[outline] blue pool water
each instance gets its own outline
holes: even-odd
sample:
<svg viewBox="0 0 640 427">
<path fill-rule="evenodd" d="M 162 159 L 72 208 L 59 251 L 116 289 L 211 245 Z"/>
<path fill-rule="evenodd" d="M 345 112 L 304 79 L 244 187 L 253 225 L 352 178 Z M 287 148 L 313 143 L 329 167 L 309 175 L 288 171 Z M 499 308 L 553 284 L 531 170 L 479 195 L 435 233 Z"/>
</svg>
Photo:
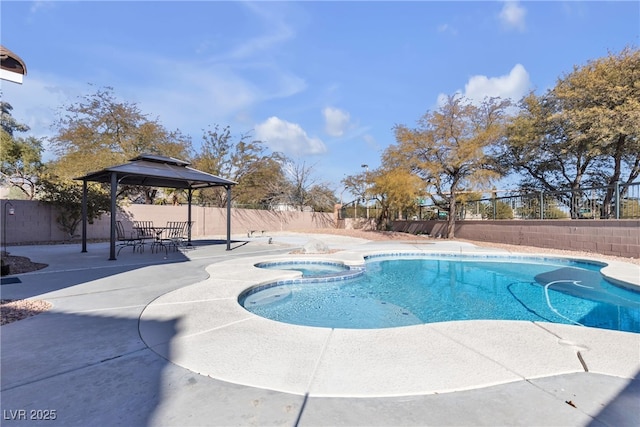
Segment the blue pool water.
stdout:
<svg viewBox="0 0 640 427">
<path fill-rule="evenodd" d="M 270 269 L 301 271 L 304 277 L 316 277 L 333 275 L 345 272 L 349 270 L 349 267 L 339 263 L 314 261 L 297 261 L 293 262 L 267 262 L 256 264 L 256 267 Z"/>
<path fill-rule="evenodd" d="M 353 329 L 384 328 L 445 321 L 485 319 L 538 321 L 579 325 L 640 333 L 640 292 L 615 286 L 604 280 L 599 272 L 601 265 L 559 259 L 523 258 L 519 259 L 497 258 L 424 258 L 378 257 L 367 259 L 365 273 L 356 278 L 344 280 L 301 279 L 290 283 L 273 284 L 250 290 L 240 296 L 240 303 L 249 311 L 270 319 L 299 325 Z"/>
</svg>

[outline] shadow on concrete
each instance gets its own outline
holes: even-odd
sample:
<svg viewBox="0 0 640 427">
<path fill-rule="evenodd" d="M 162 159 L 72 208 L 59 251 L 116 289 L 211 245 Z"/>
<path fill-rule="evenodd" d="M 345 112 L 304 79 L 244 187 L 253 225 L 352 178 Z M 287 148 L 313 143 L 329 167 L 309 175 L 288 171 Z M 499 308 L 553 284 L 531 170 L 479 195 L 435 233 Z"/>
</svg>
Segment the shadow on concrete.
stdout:
<svg viewBox="0 0 640 427">
<path fill-rule="evenodd" d="M 638 371 L 634 377 L 622 391 L 605 406 L 598 414 L 594 416 L 594 421 L 589 424 L 590 427 L 601 426 L 603 422 L 606 425 L 623 427 L 625 426 L 634 427 L 640 425 L 640 371 Z"/>
<path fill-rule="evenodd" d="M 3 298 L 17 299 L 36 297 L 50 302 L 54 305 L 49 311 L 0 327 L 1 362 L 2 425 L 21 425 L 33 415 L 50 417 L 42 424 L 71 426 L 104 425 L 247 425 L 292 425 L 300 408 L 301 396 L 231 384 L 200 375 L 168 361 L 150 349 L 140 336 L 140 329 L 159 329 L 168 342 L 155 345 L 166 345 L 172 352 L 180 350 L 173 341 L 180 324 L 180 317 L 141 321 L 140 317 L 148 303 L 160 295 L 207 278 L 205 266 L 225 259 L 226 240 L 201 240 L 192 251 L 159 253 L 123 251 L 117 260 L 107 260 L 108 248 L 105 244 L 93 244 L 86 253 L 81 253 L 78 245 L 63 245 L 16 247 L 16 253 L 50 264 L 45 270 L 19 275 L 21 283 L 2 286 Z M 179 267 L 175 264 L 188 262 L 190 253 L 197 253 L 200 259 Z M 245 245 L 245 241 L 234 241 L 235 249 Z"/>
<path fill-rule="evenodd" d="M 158 265 L 189 262 L 191 254 L 206 254 L 222 256 L 226 253 L 226 240 L 210 239 L 192 240 L 192 247 L 181 250 L 153 252 L 147 247 L 144 252 L 134 251 L 127 248 L 121 252 L 116 260 L 108 260 L 109 250 L 108 243 L 89 244 L 88 251 L 83 253 L 79 244 L 20 246 L 10 248 L 16 255 L 28 257 L 31 261 L 49 264 L 43 269 L 4 277 L 2 285 L 3 298 L 14 299 L 22 299 L 36 296 L 117 275 Z M 249 242 L 234 239 L 231 250 L 240 248 Z M 184 277 L 188 280 L 190 273 L 186 272 Z"/>
<path fill-rule="evenodd" d="M 203 376 L 169 362 L 147 347 L 139 333 L 142 328 L 162 330 L 166 336 L 173 337 L 165 345 L 172 351 L 180 351 L 174 347 L 173 338 L 180 326 L 180 318 L 160 320 L 139 320 L 142 307 L 130 308 L 109 309 L 103 316 L 98 309 L 89 314 L 49 312 L 3 326 L 1 337 L 2 355 L 0 366 L 2 370 L 1 387 L 3 415 L 2 426 L 34 424 L 69 426 L 145 426 L 154 425 L 215 426 L 238 425 L 292 425 L 301 410 L 302 396 L 232 384 Z"/>
<path fill-rule="evenodd" d="M 73 314 L 49 312 L 2 326 L 1 386 L 3 413 L 3 426 L 38 421 L 52 425 L 148 425 L 162 397 L 162 374 L 168 362 L 147 348 L 139 337 L 137 314 L 131 313 L 131 317 L 90 314 Z M 154 326 L 175 331 L 176 320 L 159 322 Z"/>
</svg>

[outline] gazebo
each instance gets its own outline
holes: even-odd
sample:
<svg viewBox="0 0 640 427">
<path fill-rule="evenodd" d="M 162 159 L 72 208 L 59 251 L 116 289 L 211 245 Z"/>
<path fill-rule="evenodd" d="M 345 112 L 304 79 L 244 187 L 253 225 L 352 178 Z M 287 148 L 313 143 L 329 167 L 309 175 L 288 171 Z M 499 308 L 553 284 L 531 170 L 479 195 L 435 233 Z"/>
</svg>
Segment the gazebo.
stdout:
<svg viewBox="0 0 640 427">
<path fill-rule="evenodd" d="M 188 167 L 190 163 L 174 158 L 148 154 L 142 154 L 121 165 L 110 167 L 75 179 L 83 181 L 82 218 L 82 252 L 87 252 L 87 182 L 110 183 L 111 204 L 110 209 L 110 255 L 109 260 L 116 260 L 116 204 L 117 188 L 119 184 L 184 189 L 188 190 L 188 213 L 187 221 L 191 224 L 191 210 L 193 190 L 210 187 L 221 186 L 227 190 L 227 250 L 230 250 L 231 234 L 231 207 L 229 202 L 231 198 L 231 187 L 238 183 Z M 188 228 L 188 240 L 191 241 L 191 229 Z"/>
</svg>

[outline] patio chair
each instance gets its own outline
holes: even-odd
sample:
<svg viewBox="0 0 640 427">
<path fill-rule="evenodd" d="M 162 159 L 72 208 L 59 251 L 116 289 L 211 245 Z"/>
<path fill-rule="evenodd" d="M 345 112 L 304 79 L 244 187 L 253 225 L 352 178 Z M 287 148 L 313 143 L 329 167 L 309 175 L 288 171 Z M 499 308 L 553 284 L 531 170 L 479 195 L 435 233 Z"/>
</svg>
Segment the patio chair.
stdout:
<svg viewBox="0 0 640 427">
<path fill-rule="evenodd" d="M 134 253 L 138 248 L 142 253 L 142 241 L 139 237 L 137 232 L 131 231 L 128 236 L 121 221 L 116 221 L 116 230 L 118 245 L 120 247 L 117 254 L 125 247 L 132 247 Z"/>
<path fill-rule="evenodd" d="M 153 221 L 134 221 L 134 225 L 133 227 L 137 232 L 138 236 L 141 241 L 142 246 L 143 245 L 150 241 L 151 245 L 152 253 L 154 252 L 158 243 L 159 239 L 159 234 L 153 224 Z"/>
<path fill-rule="evenodd" d="M 167 222 L 167 226 L 165 228 L 165 237 L 161 240 L 169 246 L 176 250 L 180 247 L 183 247 L 186 239 L 187 222 Z"/>
</svg>

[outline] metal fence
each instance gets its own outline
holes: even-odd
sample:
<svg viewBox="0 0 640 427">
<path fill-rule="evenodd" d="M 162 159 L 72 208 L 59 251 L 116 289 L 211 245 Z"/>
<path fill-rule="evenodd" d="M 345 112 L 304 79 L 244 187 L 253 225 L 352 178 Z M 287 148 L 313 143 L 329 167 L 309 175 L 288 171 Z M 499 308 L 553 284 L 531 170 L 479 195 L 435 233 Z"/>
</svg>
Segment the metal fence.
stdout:
<svg viewBox="0 0 640 427">
<path fill-rule="evenodd" d="M 361 218 L 377 218 L 380 212 L 378 204 L 373 200 L 357 199 L 342 205 L 341 209 L 338 210 L 338 219 Z"/>
<path fill-rule="evenodd" d="M 613 186 L 607 186 L 593 187 L 555 191 L 544 191 L 485 198 L 460 204 L 457 214 L 459 219 L 619 219 L 640 218 L 640 182 L 630 184 L 617 184 Z"/>
<path fill-rule="evenodd" d="M 490 196 L 457 204 L 456 218 L 460 220 L 528 219 L 640 219 L 640 183 L 620 184 L 615 185 L 553 191 L 525 192 L 515 190 L 503 196 Z M 446 219 L 448 215 L 448 208 L 447 204 L 417 203 L 414 209 L 406 209 L 401 216 L 399 212 L 390 212 L 393 219 L 401 217 L 412 220 Z M 357 199 L 343 205 L 339 212 L 339 218 L 375 218 L 380 213 L 379 206 L 372 200 L 368 202 L 362 199 Z"/>
</svg>

